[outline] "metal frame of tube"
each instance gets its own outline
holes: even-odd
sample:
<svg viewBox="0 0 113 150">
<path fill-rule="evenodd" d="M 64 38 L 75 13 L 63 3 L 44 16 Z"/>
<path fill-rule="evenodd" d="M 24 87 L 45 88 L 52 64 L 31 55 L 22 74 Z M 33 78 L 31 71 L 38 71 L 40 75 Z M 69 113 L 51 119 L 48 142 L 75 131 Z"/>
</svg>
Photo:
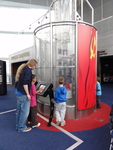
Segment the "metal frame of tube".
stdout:
<svg viewBox="0 0 113 150">
<path fill-rule="evenodd" d="M 61 22 L 53 22 L 43 25 L 39 27 L 35 30 L 34 34 L 36 37 L 36 33 L 39 31 L 44 29 L 45 28 L 50 27 L 50 41 L 51 39 L 50 44 L 50 49 L 51 47 L 50 52 L 51 50 L 50 55 L 51 53 L 50 60 L 51 58 L 50 68 L 51 74 L 50 72 L 51 79 L 50 79 L 52 83 L 52 76 L 53 76 L 52 72 L 53 68 L 52 66 L 52 62 L 53 56 L 52 58 L 53 51 L 52 53 L 53 46 L 53 42 L 52 38 L 53 34 L 53 27 L 55 26 L 59 26 L 66 25 L 75 26 L 74 33 L 75 31 L 74 37 L 75 35 L 75 43 L 74 47 L 75 51 L 75 66 L 55 66 L 56 68 L 59 67 L 57 68 L 62 67 L 75 68 L 75 82 L 76 80 L 75 85 L 76 92 L 78 90 L 77 87 L 78 84 L 77 81 L 78 76 L 77 71 L 78 67 L 77 69 L 78 65 L 77 67 L 78 59 L 77 61 L 78 56 L 77 58 L 78 53 L 77 48 L 78 50 L 78 24 L 80 23 L 92 26 L 94 29 L 95 27 L 90 24 L 84 22 L 68 21 L 65 21 Z M 78 117 L 78 113 L 77 106 L 78 95 L 76 93 L 75 102 L 75 110 L 74 108 L 75 115 L 75 119 L 79 118 Z M 80 110 L 79 114 L 81 115 L 82 113 Z"/>
</svg>

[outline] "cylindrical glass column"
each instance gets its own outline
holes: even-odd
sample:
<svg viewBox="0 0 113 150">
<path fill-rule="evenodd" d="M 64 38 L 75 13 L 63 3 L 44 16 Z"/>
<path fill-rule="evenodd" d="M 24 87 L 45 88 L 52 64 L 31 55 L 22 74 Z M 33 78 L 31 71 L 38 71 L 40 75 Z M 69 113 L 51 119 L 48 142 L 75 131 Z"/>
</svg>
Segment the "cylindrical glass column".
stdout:
<svg viewBox="0 0 113 150">
<path fill-rule="evenodd" d="M 95 84 L 94 84 L 96 77 L 96 52 L 93 48 L 95 43 L 93 34 L 95 35 L 96 31 L 95 28 L 89 25 L 88 24 L 65 21 L 66 22 L 58 22 L 50 23 L 43 25 L 39 27 L 35 30 L 36 46 L 36 58 L 38 61 L 38 67 L 36 71 L 38 81 L 52 82 L 54 91 L 57 87 L 58 86 L 58 82 L 57 82 L 59 77 L 62 76 L 65 78 L 65 85 L 64 85 L 67 89 L 67 100 L 68 98 L 67 104 L 66 117 L 67 119 L 80 118 L 90 115 L 94 111 L 95 99 Z M 38 96 L 37 99 L 39 103 L 38 108 L 39 112 L 43 114 L 44 115 L 49 116 L 49 108 L 50 106 L 49 97 L 45 97 Z M 91 84 L 90 89 L 91 92 L 92 90 L 92 95 L 87 98 L 85 98 L 85 95 L 88 95 L 88 91 L 85 86 L 87 82 Z M 89 78 L 91 81 L 91 74 L 94 69 L 93 75 L 94 81 L 93 79 L 90 83 Z M 90 57 L 91 51 L 94 51 L 90 60 Z M 86 67 L 84 68 L 83 65 L 87 66 L 88 64 L 90 68 Z M 87 69 L 85 73 L 85 68 L 89 68 L 87 73 Z M 86 90 L 86 93 L 80 92 L 85 90 Z M 90 99 L 92 99 L 92 103 L 90 105 Z M 86 75 L 85 79 L 81 76 L 83 76 Z M 93 64 L 91 63 L 91 59 L 93 60 Z M 87 58 L 88 60 L 87 65 L 86 62 Z M 87 41 L 85 38 L 87 35 Z M 82 60 L 86 60 L 83 63 Z M 90 79 L 89 77 L 90 74 Z M 84 102 L 85 99 L 85 103 Z"/>
</svg>

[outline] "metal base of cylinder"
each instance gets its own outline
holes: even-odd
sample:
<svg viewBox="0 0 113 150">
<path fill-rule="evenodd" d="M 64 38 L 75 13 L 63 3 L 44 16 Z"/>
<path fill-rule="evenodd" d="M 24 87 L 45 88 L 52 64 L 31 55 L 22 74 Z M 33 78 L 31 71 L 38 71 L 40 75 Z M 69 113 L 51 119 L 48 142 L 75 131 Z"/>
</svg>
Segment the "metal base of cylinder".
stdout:
<svg viewBox="0 0 113 150">
<path fill-rule="evenodd" d="M 66 114 L 65 119 L 77 119 L 84 118 L 90 115 L 94 112 L 94 107 L 88 109 L 75 112 L 75 107 L 76 109 L 75 105 L 71 105 L 67 104 L 66 107 Z M 39 113 L 45 116 L 49 117 L 50 113 L 50 105 L 49 101 L 43 101 L 37 100 L 38 104 L 38 107 L 37 108 Z M 53 116 L 55 119 L 55 114 Z"/>
<path fill-rule="evenodd" d="M 95 107 L 93 107 L 88 109 L 77 111 L 76 114 L 76 119 L 79 119 L 87 117 L 90 115 L 94 113 L 95 109 Z"/>
</svg>

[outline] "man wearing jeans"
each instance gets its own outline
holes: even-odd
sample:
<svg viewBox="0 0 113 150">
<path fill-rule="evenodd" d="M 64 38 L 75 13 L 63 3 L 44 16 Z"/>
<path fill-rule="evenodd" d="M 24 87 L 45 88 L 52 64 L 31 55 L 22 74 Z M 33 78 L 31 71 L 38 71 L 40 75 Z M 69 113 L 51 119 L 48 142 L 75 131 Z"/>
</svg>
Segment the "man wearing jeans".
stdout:
<svg viewBox="0 0 113 150">
<path fill-rule="evenodd" d="M 17 106 L 16 123 L 16 128 L 18 131 L 19 132 L 27 132 L 31 130 L 31 127 L 27 127 L 26 125 L 26 121 L 29 114 L 30 105 L 30 101 L 31 97 L 30 98 L 30 93 L 32 78 L 32 69 L 35 69 L 37 62 L 35 59 L 33 59 L 29 60 L 26 64 L 22 64 L 18 69 L 16 75 L 16 90 L 15 94 L 16 92 L 17 102 Z"/>
</svg>

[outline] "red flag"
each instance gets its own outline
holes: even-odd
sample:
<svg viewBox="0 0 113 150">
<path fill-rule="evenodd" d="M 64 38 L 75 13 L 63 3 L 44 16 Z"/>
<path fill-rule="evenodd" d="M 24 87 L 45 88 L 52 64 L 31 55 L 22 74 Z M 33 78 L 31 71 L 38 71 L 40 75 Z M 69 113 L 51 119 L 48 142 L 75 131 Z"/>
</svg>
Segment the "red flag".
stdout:
<svg viewBox="0 0 113 150">
<path fill-rule="evenodd" d="M 81 110 L 90 108 L 94 106 L 96 102 L 96 29 L 90 26 L 89 26 L 82 24 L 78 24 L 78 59 L 78 67 L 77 65 L 78 71 L 78 90 L 77 94 L 78 100 L 78 110 Z"/>
</svg>

